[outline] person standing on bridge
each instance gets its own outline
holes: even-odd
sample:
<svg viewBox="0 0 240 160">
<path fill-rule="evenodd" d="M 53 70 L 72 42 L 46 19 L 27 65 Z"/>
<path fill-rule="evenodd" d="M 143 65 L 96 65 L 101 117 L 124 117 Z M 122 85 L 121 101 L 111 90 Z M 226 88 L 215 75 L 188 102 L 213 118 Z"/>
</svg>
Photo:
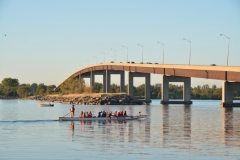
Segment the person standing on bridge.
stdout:
<svg viewBox="0 0 240 160">
<path fill-rule="evenodd" d="M 74 117 L 75 109 L 73 104 L 72 107 L 70 109 L 70 113 L 71 117 Z"/>
</svg>

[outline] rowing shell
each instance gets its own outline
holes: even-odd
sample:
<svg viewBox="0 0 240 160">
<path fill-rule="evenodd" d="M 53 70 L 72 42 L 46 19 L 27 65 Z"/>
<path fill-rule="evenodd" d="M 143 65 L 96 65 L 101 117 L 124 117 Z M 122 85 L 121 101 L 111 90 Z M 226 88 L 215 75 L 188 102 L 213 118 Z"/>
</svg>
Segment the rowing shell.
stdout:
<svg viewBox="0 0 240 160">
<path fill-rule="evenodd" d="M 104 120 L 117 120 L 121 121 L 128 120 L 135 120 L 142 119 L 146 118 L 147 115 L 142 115 L 140 116 L 133 116 L 117 117 L 112 117 L 114 116 L 108 117 L 88 117 L 84 118 L 76 117 L 59 117 L 59 119 L 57 120 L 62 121 L 83 121 L 81 120 L 85 121 L 88 121 L 101 120 L 99 121 Z"/>
</svg>

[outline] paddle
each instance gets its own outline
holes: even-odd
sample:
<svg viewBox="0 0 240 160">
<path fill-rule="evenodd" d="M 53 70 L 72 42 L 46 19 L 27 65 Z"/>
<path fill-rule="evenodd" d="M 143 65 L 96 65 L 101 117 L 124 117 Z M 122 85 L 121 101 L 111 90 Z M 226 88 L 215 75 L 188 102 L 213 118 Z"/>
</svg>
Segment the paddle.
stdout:
<svg viewBox="0 0 240 160">
<path fill-rule="evenodd" d="M 70 112 L 67 114 L 62 117 L 68 116 L 66 115 L 70 114 Z"/>
</svg>

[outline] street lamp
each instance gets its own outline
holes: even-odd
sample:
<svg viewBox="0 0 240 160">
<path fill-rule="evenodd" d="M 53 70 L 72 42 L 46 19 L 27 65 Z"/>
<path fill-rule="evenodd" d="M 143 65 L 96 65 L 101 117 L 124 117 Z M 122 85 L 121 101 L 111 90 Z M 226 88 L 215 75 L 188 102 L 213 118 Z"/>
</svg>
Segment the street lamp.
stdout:
<svg viewBox="0 0 240 160">
<path fill-rule="evenodd" d="M 144 47 L 140 44 L 136 44 L 142 46 L 142 64 L 143 62 L 143 55 Z"/>
<path fill-rule="evenodd" d="M 106 53 L 100 52 L 104 54 L 104 64 L 105 62 L 105 54 Z"/>
<path fill-rule="evenodd" d="M 128 48 L 124 46 L 121 47 L 125 47 L 127 50 L 127 63 L 128 61 Z"/>
<path fill-rule="evenodd" d="M 96 56 L 92 56 L 96 58 L 96 65 L 97 63 L 97 57 Z"/>
<path fill-rule="evenodd" d="M 188 40 L 189 39 L 183 38 L 183 40 L 186 40 L 190 43 L 190 47 L 189 60 L 189 64 L 190 66 L 191 53 L 191 41 Z"/>
<path fill-rule="evenodd" d="M 112 49 L 111 50 L 115 51 L 114 59 L 114 63 L 116 59 L 116 50 Z"/>
<path fill-rule="evenodd" d="M 226 36 L 224 37 L 228 38 L 229 42 L 228 43 L 228 48 L 227 61 L 227 65 L 228 67 L 228 63 L 229 51 L 230 39 L 230 38 L 223 34 L 220 34 L 220 36 Z"/>
<path fill-rule="evenodd" d="M 160 42 L 157 42 L 163 45 L 163 55 L 162 64 L 164 64 L 164 44 Z"/>
</svg>

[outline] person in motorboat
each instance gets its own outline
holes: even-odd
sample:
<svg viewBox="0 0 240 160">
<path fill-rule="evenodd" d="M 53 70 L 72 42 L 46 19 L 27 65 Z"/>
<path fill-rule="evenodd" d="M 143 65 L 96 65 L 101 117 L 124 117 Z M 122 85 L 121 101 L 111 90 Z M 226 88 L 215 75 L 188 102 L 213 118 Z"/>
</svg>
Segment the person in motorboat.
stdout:
<svg viewBox="0 0 240 160">
<path fill-rule="evenodd" d="M 75 109 L 73 104 L 72 107 L 70 109 L 70 116 L 73 117 L 74 117 Z"/>
</svg>

